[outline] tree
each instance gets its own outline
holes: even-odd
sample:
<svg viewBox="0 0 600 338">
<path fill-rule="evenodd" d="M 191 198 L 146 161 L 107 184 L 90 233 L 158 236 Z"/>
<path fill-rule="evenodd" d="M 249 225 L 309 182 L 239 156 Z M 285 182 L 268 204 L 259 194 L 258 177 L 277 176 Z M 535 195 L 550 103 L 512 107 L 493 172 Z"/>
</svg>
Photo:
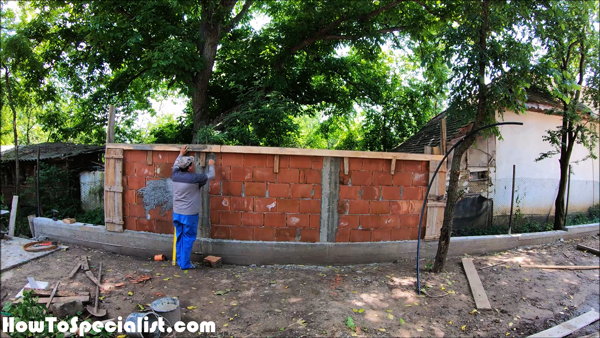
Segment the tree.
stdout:
<svg viewBox="0 0 600 338">
<path fill-rule="evenodd" d="M 461 115 L 472 121 L 472 130 L 495 122 L 506 108 L 518 112 L 524 112 L 525 90 L 528 86 L 529 62 L 532 48 L 530 43 L 522 38 L 519 30 L 525 23 L 531 2 L 511 2 L 482 0 L 477 2 L 465 1 L 455 9 L 462 14 L 454 16 L 456 22 L 452 22 L 439 36 L 446 47 L 442 54 L 447 60 L 452 62 L 451 70 L 454 76 L 451 91 L 448 113 Z M 454 209 L 459 197 L 457 190 L 462 156 L 474 142 L 476 134 L 465 139 L 454 151 L 452 158 L 446 205 L 433 271 L 440 272 L 444 269 L 450 241 Z"/>
<path fill-rule="evenodd" d="M 589 150 L 589 157 L 596 159 L 594 152 L 598 138 L 597 127 L 598 117 L 591 114 L 591 110 L 582 103 L 587 102 L 597 108 L 600 101 L 598 95 L 599 33 L 594 24 L 598 25 L 598 3 L 594 1 L 568 1 L 551 0 L 540 3 L 535 12 L 535 35 L 542 42 L 542 46 L 546 51 L 536 68 L 537 85 L 557 99 L 561 104 L 561 109 L 552 109 L 549 113 L 562 115 L 562 124 L 553 130 L 548 130 L 544 140 L 549 142 L 555 149 L 541 154 L 538 161 L 554 156 L 559 154 L 560 174 L 559 186 L 555 202 L 554 230 L 565 230 L 566 221 L 565 206 L 565 196 L 568 177 L 568 171 L 574 146 L 579 143 Z"/>
</svg>

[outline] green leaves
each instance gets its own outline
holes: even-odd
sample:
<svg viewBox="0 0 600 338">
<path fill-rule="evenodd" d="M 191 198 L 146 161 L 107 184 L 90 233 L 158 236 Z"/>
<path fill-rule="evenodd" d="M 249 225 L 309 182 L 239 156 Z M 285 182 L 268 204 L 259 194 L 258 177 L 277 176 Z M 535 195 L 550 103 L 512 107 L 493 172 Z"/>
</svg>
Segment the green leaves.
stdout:
<svg viewBox="0 0 600 338">
<path fill-rule="evenodd" d="M 345 322 L 345 325 L 352 330 L 355 330 L 356 327 L 353 320 L 350 316 L 348 316 Z"/>
</svg>

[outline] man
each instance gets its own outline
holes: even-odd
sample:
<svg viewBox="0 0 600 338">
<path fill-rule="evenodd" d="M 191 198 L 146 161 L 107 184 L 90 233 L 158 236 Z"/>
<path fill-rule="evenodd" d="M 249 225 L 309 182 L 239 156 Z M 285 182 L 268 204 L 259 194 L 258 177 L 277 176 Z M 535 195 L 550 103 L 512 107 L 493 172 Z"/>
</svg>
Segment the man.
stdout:
<svg viewBox="0 0 600 338">
<path fill-rule="evenodd" d="M 173 222 L 175 227 L 177 239 L 176 244 L 176 259 L 177 263 L 181 269 L 192 269 L 196 267 L 190 260 L 192 247 L 196 239 L 200 208 L 200 188 L 215 177 L 214 162 L 212 159 L 208 161 L 209 169 L 207 174 L 202 174 L 194 173 L 194 157 L 190 156 L 184 156 L 188 150 L 188 146 L 183 146 L 175 162 L 172 173 L 173 187 Z"/>
</svg>

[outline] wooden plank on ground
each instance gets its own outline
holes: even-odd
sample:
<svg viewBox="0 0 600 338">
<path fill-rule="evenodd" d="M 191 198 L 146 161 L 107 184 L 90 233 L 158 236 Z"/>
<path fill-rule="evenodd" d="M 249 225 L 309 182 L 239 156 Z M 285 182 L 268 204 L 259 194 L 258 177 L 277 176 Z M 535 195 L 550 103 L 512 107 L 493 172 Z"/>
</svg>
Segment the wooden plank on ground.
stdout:
<svg viewBox="0 0 600 338">
<path fill-rule="evenodd" d="M 88 270 L 89 271 L 85 271 L 86 276 L 95 284 L 100 287 L 101 286 L 99 281 L 98 280 L 95 276 L 93 276 L 92 272 Z"/>
<path fill-rule="evenodd" d="M 578 250 L 591 252 L 592 253 L 596 255 L 600 255 L 600 250 L 587 246 L 580 244 L 578 244 L 577 247 Z"/>
<path fill-rule="evenodd" d="M 82 257 L 81 255 L 81 264 L 84 271 L 88 271 L 90 269 L 89 266 L 87 256 L 83 255 Z"/>
<path fill-rule="evenodd" d="M 75 300 L 79 300 L 83 302 L 89 302 L 90 297 L 88 296 L 70 296 L 68 297 L 55 297 L 52 299 L 52 303 L 63 303 Z M 49 296 L 48 298 L 39 298 L 38 303 L 39 304 L 48 304 L 49 300 Z M 20 298 L 16 300 L 15 299 L 14 303 L 20 303 L 22 302 L 22 298 Z"/>
<path fill-rule="evenodd" d="M 77 264 L 72 270 L 69 275 L 69 278 L 72 279 L 79 270 L 81 267 L 81 262 L 78 262 Z"/>
<path fill-rule="evenodd" d="M 8 235 L 12 237 L 14 236 L 15 227 L 17 214 L 18 205 L 18 201 L 19 197 L 17 196 L 13 196 L 12 205 L 10 214 L 9 225 L 9 231 Z"/>
<path fill-rule="evenodd" d="M 521 265 L 522 268 L 530 268 L 551 269 L 555 269 L 574 270 L 587 270 L 600 269 L 600 266 L 567 266 L 547 265 Z"/>
<path fill-rule="evenodd" d="M 473 258 L 462 258 L 462 262 L 473 294 L 477 309 L 491 309 L 491 305 L 473 263 Z"/>
<path fill-rule="evenodd" d="M 57 297 L 61 297 L 82 296 L 89 296 L 89 292 L 80 291 L 78 292 L 63 290 L 57 290 L 55 296 Z M 49 290 L 43 289 L 38 289 L 24 288 L 24 291 L 33 291 L 33 295 L 36 296 L 49 297 L 53 291 Z"/>
<path fill-rule="evenodd" d="M 593 310 L 586 313 L 568 321 L 560 324 L 549 329 L 530 336 L 528 337 L 535 338 L 541 337 L 548 338 L 558 338 L 566 336 L 600 319 L 600 314 Z"/>
</svg>

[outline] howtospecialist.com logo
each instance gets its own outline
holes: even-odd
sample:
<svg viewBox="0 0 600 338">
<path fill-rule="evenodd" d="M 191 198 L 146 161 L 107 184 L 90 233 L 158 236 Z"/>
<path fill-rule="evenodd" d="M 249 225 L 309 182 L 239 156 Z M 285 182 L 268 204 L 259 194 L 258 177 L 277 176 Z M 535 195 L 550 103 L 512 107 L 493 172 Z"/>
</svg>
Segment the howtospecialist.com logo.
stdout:
<svg viewBox="0 0 600 338">
<path fill-rule="evenodd" d="M 80 322 L 76 316 L 69 321 L 60 321 L 55 317 L 48 317 L 43 321 L 15 321 L 15 317 L 3 317 L 2 324 L 2 331 L 5 333 L 12 333 L 16 332 L 23 333 L 44 333 L 47 326 L 49 333 L 54 333 L 55 324 L 58 332 L 65 333 L 77 334 L 82 337 L 93 329 L 97 332 L 103 329 L 110 333 L 154 332 L 158 331 L 162 333 L 170 333 L 174 331 L 178 333 L 188 332 L 193 333 L 215 333 L 215 323 L 211 321 L 198 323 L 193 321 L 186 323 L 180 321 L 175 323 L 172 327 L 166 324 L 162 317 L 158 317 L 157 321 L 149 322 L 148 317 L 142 318 L 138 318 L 137 322 L 127 321 L 123 324 L 122 317 L 118 316 L 117 322 L 111 321 L 103 322 L 99 321 L 92 323 L 85 321 Z"/>
</svg>

